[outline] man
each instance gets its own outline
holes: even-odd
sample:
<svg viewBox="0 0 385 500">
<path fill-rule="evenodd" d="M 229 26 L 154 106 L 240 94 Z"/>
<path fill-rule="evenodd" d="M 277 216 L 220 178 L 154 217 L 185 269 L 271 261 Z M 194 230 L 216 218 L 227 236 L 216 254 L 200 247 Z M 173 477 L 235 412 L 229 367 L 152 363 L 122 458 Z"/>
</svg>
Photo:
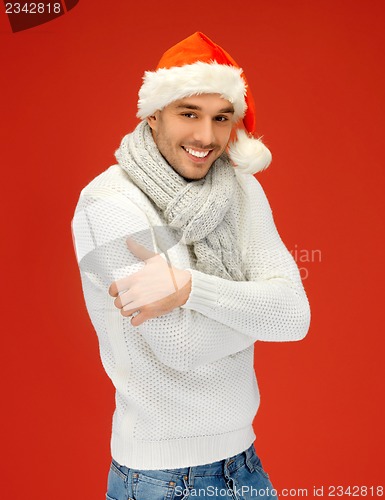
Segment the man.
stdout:
<svg viewBox="0 0 385 500">
<path fill-rule="evenodd" d="M 254 498 L 257 494 L 274 499 L 276 494 L 252 444 L 255 438 L 252 423 L 259 405 L 259 393 L 253 365 L 253 349 L 255 340 L 276 341 L 300 340 L 307 334 L 310 318 L 309 306 L 295 262 L 278 235 L 267 198 L 253 174 L 269 165 L 272 156 L 261 141 L 251 137 L 255 124 L 254 103 L 243 72 L 225 51 L 201 33 L 196 33 L 165 52 L 155 72 L 146 72 L 139 94 L 138 115 L 141 121 L 134 131 L 125 137 L 116 153 L 118 163 L 99 175 L 82 191 L 73 222 L 74 238 L 87 308 L 99 338 L 102 363 L 116 389 L 116 409 L 114 413 L 111 444 L 112 458 L 106 498 L 115 500 L 201 497 Z"/>
</svg>

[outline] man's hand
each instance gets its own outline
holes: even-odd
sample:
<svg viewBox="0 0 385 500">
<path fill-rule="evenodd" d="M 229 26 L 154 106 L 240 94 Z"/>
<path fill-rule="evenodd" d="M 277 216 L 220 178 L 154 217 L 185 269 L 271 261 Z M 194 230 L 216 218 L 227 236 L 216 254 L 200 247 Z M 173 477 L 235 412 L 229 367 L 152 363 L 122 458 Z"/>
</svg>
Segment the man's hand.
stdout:
<svg viewBox="0 0 385 500">
<path fill-rule="evenodd" d="M 149 251 L 144 247 L 129 238 L 126 245 L 133 255 L 145 262 L 145 267 L 139 271 L 127 277 L 112 283 L 109 289 L 109 294 L 115 298 L 114 305 L 121 310 L 121 314 L 126 317 L 139 312 L 131 321 L 133 326 L 138 326 L 148 319 L 164 315 L 185 303 L 189 296 L 191 289 L 191 274 L 185 270 L 181 270 L 171 266 L 159 254 Z"/>
</svg>

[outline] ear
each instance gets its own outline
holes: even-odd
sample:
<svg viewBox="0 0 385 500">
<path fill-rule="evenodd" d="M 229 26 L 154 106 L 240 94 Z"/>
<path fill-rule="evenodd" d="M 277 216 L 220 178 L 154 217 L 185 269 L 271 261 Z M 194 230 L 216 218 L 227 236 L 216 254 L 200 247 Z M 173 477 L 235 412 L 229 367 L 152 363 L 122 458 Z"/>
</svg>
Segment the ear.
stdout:
<svg viewBox="0 0 385 500">
<path fill-rule="evenodd" d="M 150 127 L 153 131 L 156 131 L 157 127 L 157 119 L 156 112 L 154 115 L 150 116 L 147 117 L 146 120 Z"/>
</svg>

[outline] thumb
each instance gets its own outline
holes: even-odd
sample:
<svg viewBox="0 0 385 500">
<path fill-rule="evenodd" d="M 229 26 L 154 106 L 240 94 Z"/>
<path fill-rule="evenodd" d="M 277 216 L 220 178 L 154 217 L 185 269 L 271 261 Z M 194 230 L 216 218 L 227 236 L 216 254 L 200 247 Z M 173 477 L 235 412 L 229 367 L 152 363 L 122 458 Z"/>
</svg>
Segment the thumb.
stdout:
<svg viewBox="0 0 385 500">
<path fill-rule="evenodd" d="M 126 244 L 129 251 L 136 257 L 144 261 L 145 261 L 159 254 L 157 254 L 157 253 L 150 250 L 149 250 L 131 238 L 127 238 L 126 240 Z"/>
</svg>

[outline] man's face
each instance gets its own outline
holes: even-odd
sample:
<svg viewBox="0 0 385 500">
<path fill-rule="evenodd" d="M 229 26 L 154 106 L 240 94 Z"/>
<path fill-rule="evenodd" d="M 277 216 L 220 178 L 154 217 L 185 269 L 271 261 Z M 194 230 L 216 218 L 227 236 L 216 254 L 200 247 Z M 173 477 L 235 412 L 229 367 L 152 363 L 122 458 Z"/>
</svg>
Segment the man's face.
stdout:
<svg viewBox="0 0 385 500">
<path fill-rule="evenodd" d="M 205 176 L 213 163 L 223 152 L 227 146 L 234 123 L 233 118 L 234 110 L 232 104 L 217 94 L 201 94 L 203 95 L 189 97 L 173 102 L 162 110 L 156 112 L 154 116 L 148 118 L 147 120 L 152 130 L 154 140 L 160 152 L 174 170 L 187 180 L 198 180 Z"/>
</svg>

